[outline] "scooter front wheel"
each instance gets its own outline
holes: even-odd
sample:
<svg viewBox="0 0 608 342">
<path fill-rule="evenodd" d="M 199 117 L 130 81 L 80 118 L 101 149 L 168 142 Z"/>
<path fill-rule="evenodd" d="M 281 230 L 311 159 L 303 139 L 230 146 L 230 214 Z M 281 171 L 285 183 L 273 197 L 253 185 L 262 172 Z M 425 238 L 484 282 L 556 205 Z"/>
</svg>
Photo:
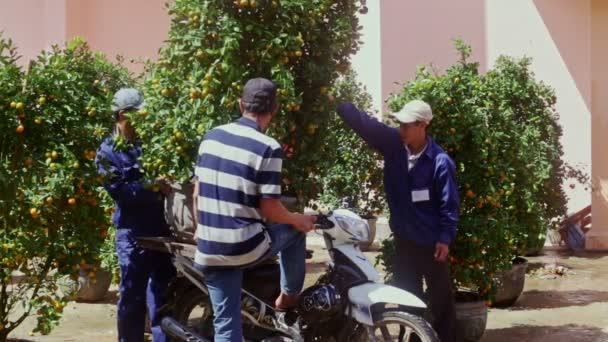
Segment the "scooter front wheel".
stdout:
<svg viewBox="0 0 608 342">
<path fill-rule="evenodd" d="M 400 311 L 387 311 L 377 314 L 373 327 L 368 327 L 360 324 L 355 331 L 353 338 L 351 340 L 357 341 L 382 342 L 396 341 L 403 342 L 440 342 L 436 333 L 428 322 L 421 317 L 408 313 Z"/>
</svg>

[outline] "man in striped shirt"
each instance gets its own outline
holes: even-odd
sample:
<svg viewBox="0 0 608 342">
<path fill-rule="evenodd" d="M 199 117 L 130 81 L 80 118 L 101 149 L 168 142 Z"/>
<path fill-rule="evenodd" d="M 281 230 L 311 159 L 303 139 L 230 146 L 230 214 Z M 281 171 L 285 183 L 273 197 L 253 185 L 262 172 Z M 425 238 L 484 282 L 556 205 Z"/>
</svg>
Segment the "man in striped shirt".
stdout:
<svg viewBox="0 0 608 342">
<path fill-rule="evenodd" d="M 263 133 L 279 109 L 276 99 L 276 84 L 261 77 L 247 81 L 239 104 L 243 116 L 235 122 L 215 128 L 206 133 L 200 146 L 195 174 L 197 178 L 194 197 L 197 210 L 197 251 L 195 257 L 196 265 L 204 274 L 214 312 L 215 341 L 242 341 L 240 305 L 243 269 L 254 265 L 276 254 L 280 254 L 281 282 L 282 292 L 275 304 L 278 309 L 288 309 L 295 306 L 298 295 L 302 288 L 305 274 L 305 233 L 313 229 L 315 217 L 289 212 L 280 202 L 281 190 L 282 150 L 277 141 Z M 265 218 L 277 223 L 265 226 Z"/>
</svg>

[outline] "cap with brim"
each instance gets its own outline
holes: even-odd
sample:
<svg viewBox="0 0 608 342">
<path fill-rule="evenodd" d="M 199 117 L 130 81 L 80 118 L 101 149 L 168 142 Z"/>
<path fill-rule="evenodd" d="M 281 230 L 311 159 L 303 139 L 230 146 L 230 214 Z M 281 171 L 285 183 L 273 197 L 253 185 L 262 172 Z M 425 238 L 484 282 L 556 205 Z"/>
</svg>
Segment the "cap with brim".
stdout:
<svg viewBox="0 0 608 342">
<path fill-rule="evenodd" d="M 402 109 L 397 112 L 390 114 L 401 123 L 412 123 L 418 121 L 428 123 L 432 120 L 433 116 L 432 111 L 430 105 L 423 101 L 419 100 L 413 100 L 404 105 Z"/>
<path fill-rule="evenodd" d="M 141 109 L 145 106 L 145 102 L 142 94 L 138 90 L 131 88 L 122 88 L 115 93 L 112 104 L 111 109 L 113 112 L 117 112 L 132 109 Z"/>
<path fill-rule="evenodd" d="M 248 104 L 254 113 L 264 113 L 272 111 L 272 106 L 274 105 L 276 97 L 277 87 L 275 83 L 265 78 L 255 78 L 249 80 L 244 86 L 241 99 L 244 103 Z"/>
</svg>

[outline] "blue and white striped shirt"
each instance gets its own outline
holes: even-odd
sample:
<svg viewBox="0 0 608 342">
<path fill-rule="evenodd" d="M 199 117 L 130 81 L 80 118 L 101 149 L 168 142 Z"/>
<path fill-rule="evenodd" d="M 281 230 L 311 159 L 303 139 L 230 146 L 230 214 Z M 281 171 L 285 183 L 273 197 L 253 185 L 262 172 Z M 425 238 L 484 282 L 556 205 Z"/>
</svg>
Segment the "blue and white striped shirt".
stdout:
<svg viewBox="0 0 608 342">
<path fill-rule="evenodd" d="M 255 121 L 242 117 L 238 121 L 212 129 L 204 137 L 199 149 L 197 165 L 195 171 L 198 183 L 198 223 L 196 235 L 198 248 L 195 257 L 195 263 L 205 266 L 227 266 L 238 267 L 250 264 L 265 256 L 270 247 L 270 239 L 264 225 L 260 204 L 261 198 L 279 198 L 281 194 L 282 149 L 276 140 L 262 133 Z"/>
</svg>

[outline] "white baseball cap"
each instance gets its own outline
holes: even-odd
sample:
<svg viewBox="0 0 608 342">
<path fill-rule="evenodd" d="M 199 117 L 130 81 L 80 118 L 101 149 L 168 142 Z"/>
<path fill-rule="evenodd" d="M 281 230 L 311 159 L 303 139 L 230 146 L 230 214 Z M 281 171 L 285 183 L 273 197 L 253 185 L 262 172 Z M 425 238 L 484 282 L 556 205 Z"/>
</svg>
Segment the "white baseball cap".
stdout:
<svg viewBox="0 0 608 342">
<path fill-rule="evenodd" d="M 418 121 L 424 122 L 428 124 L 432 120 L 433 116 L 432 111 L 430 105 L 423 101 L 419 100 L 413 100 L 404 105 L 404 107 L 399 111 L 391 114 L 400 122 L 403 123 L 410 123 Z"/>
</svg>

